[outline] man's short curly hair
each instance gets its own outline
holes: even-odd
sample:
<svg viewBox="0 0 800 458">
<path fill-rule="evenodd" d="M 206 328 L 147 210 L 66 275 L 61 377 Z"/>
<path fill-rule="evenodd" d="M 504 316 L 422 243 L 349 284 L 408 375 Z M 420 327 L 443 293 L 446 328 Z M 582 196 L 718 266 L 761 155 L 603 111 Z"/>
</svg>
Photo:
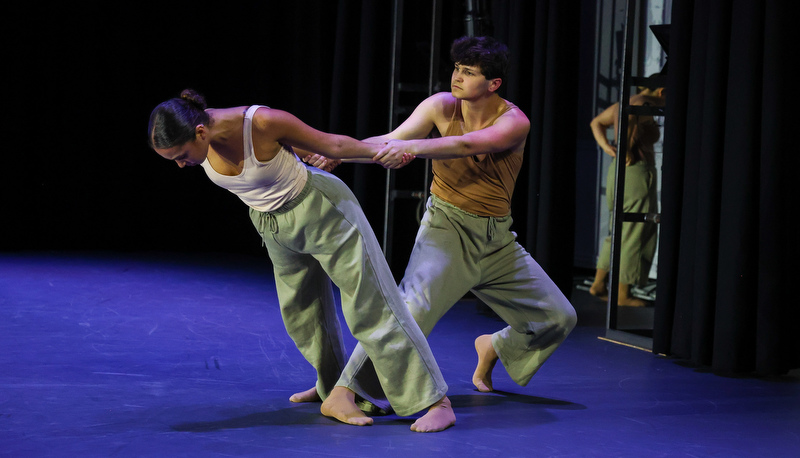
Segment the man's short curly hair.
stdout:
<svg viewBox="0 0 800 458">
<path fill-rule="evenodd" d="M 454 63 L 470 66 L 478 66 L 486 79 L 493 79 L 498 78 L 505 79 L 509 65 L 509 52 L 507 46 L 491 37 L 469 37 L 465 36 L 457 39 L 453 42 L 450 53 L 451 59 Z"/>
</svg>

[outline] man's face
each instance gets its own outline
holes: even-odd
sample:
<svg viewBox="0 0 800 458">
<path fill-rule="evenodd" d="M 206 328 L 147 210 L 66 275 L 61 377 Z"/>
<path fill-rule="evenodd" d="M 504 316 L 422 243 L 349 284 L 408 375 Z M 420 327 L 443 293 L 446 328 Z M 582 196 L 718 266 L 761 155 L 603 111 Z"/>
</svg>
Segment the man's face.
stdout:
<svg viewBox="0 0 800 458">
<path fill-rule="evenodd" d="M 486 94 L 492 84 L 492 80 L 487 80 L 481 71 L 479 66 L 472 66 L 456 63 L 451 78 L 451 92 L 453 96 L 459 99 L 469 99 Z"/>
<path fill-rule="evenodd" d="M 452 96 L 460 99 L 473 97 L 486 91 L 489 81 L 485 78 L 481 72 L 481 68 L 475 65 L 462 65 L 456 62 L 453 72 L 453 76 L 450 77 L 450 91 L 454 94 Z"/>
</svg>

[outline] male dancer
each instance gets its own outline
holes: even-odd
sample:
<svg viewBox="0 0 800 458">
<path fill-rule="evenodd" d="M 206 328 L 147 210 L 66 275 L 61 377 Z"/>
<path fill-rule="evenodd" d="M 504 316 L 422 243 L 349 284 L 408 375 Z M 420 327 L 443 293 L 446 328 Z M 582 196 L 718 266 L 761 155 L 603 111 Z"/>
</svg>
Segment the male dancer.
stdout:
<svg viewBox="0 0 800 458">
<path fill-rule="evenodd" d="M 436 94 L 424 100 L 398 128 L 389 134 L 364 140 L 368 142 L 387 142 L 375 157 L 376 161 L 397 161 L 399 155 L 433 159 L 432 193 L 404 276 L 398 288 L 426 337 L 436 323 L 467 291 L 471 291 L 498 314 L 509 326 L 490 335 L 481 335 L 475 340 L 478 362 L 472 381 L 480 392 L 492 391 L 492 370 L 500 360 L 514 381 L 524 387 L 576 325 L 575 311 L 565 296 L 524 248 L 516 242 L 516 236 L 511 230 L 511 197 L 523 159 L 523 153 L 530 126 L 529 120 L 521 110 L 497 94 L 508 69 L 508 52 L 506 46 L 488 37 L 463 37 L 452 43 L 451 56 L 455 66 L 451 79 L 451 91 Z M 356 347 L 339 382 L 348 382 L 348 388 L 381 408 L 388 408 L 368 358 L 360 347 Z M 425 139 L 434 127 L 443 137 Z"/>
</svg>

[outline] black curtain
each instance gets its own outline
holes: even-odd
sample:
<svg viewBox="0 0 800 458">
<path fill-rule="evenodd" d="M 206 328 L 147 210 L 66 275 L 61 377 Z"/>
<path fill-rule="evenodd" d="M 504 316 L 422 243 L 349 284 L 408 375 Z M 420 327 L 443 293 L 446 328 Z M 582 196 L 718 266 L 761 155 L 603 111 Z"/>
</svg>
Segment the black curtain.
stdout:
<svg viewBox="0 0 800 458">
<path fill-rule="evenodd" d="M 674 1 L 671 25 L 662 187 L 662 217 L 653 351 L 689 360 L 692 364 L 708 366 L 717 374 L 752 373 L 764 375 L 781 374 L 800 365 L 800 309 L 790 298 L 789 286 L 798 274 L 792 215 L 796 214 L 798 194 L 791 182 L 798 168 L 797 155 L 791 151 L 788 94 L 794 92 L 788 81 L 794 38 L 789 32 L 790 2 L 714 1 Z"/>
<path fill-rule="evenodd" d="M 507 98 L 518 105 L 528 116 L 531 122 L 531 130 L 527 144 L 527 154 L 519 182 L 512 213 L 518 219 L 524 218 L 521 241 L 564 293 L 570 297 L 573 281 L 574 246 L 577 114 L 579 38 L 580 32 L 576 3 L 555 0 L 495 2 L 497 37 L 508 44 L 514 55 L 514 72 L 510 79 Z"/>
<path fill-rule="evenodd" d="M 331 63 L 331 72 L 329 124 L 324 129 L 331 132 L 347 134 L 359 139 L 389 132 L 389 90 L 390 86 L 392 2 L 374 2 L 366 0 L 353 1 L 341 1 L 337 3 L 335 18 L 331 18 L 331 39 L 334 49 L 334 58 Z M 335 173 L 349 185 L 359 200 L 379 240 L 383 231 L 383 221 L 385 185 L 385 172 L 383 168 L 373 165 L 343 165 Z"/>
</svg>

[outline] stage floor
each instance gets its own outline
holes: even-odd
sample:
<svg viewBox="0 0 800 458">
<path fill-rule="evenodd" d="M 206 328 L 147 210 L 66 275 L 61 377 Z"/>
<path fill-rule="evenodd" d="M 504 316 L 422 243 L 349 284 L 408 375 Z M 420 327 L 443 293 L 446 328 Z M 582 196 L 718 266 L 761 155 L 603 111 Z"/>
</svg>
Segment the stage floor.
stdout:
<svg viewBox="0 0 800 458">
<path fill-rule="evenodd" d="M 512 383 L 500 364 L 494 371 L 495 393 L 478 393 L 470 382 L 475 361 L 473 338 L 504 326 L 470 299 L 459 302 L 434 329 L 429 341 L 449 385 L 458 424 L 442 433 L 422 434 L 408 431 L 413 418 L 378 416 L 371 428 L 345 425 L 321 416 L 318 404 L 292 404 L 288 395 L 311 387 L 316 377 L 286 334 L 281 321 L 267 256 L 107 253 L 0 253 L 0 456 L 104 456 L 447 457 L 520 457 L 797 456 L 800 445 L 800 378 L 794 373 L 779 379 L 721 377 L 642 350 L 598 339 L 604 335 L 603 305 L 577 289 L 572 298 L 579 315 L 579 326 L 525 388 Z"/>
</svg>

